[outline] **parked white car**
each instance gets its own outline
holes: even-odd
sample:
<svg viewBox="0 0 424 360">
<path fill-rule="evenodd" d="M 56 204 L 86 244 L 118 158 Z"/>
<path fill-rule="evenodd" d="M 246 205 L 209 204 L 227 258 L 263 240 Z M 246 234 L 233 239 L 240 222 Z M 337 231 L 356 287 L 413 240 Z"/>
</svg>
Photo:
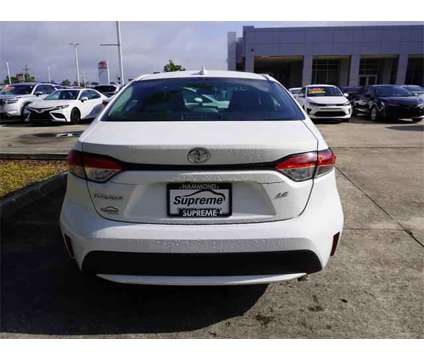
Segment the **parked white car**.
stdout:
<svg viewBox="0 0 424 360">
<path fill-rule="evenodd" d="M 20 83 L 3 86 L 0 91 L 0 117 L 10 118 L 17 117 L 24 117 L 25 109 L 31 102 L 45 98 L 49 94 L 56 90 L 56 85 L 45 83 L 37 83 Z"/>
<path fill-rule="evenodd" d="M 103 101 L 108 98 L 95 90 L 91 89 L 62 89 L 54 92 L 48 96 L 43 100 L 36 101 L 27 106 L 25 121 L 30 122 L 43 122 L 47 121 L 77 124 L 82 120 L 93 119 L 104 109 Z"/>
<path fill-rule="evenodd" d="M 311 119 L 338 119 L 348 121 L 350 120 L 352 113 L 352 107 L 347 97 L 341 91 L 338 87 L 331 85 L 309 85 L 301 89 L 303 90 L 296 98 Z"/>
<path fill-rule="evenodd" d="M 335 156 L 315 126 L 281 84 L 270 76 L 250 73 L 201 70 L 145 75 L 133 81 L 117 95 L 81 136 L 68 156 L 69 172 L 67 188 L 60 219 L 61 229 L 67 249 L 82 271 L 116 282 L 138 284 L 187 285 L 226 285 L 264 283 L 294 279 L 322 270 L 335 251 L 343 229 L 343 214 L 335 179 Z M 201 100 L 204 95 L 220 101 L 215 107 L 200 100 L 186 101 L 194 90 Z"/>
</svg>

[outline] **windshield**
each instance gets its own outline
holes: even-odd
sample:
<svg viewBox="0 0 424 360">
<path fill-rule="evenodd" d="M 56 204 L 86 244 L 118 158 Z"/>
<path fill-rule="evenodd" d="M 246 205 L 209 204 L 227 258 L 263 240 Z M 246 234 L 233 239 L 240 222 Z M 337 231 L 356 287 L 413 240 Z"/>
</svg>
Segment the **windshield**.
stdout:
<svg viewBox="0 0 424 360">
<path fill-rule="evenodd" d="M 244 79 L 218 78 L 181 78 L 177 79 L 148 80 L 135 82 L 125 89 L 113 104 L 102 120 L 107 121 L 231 121 L 276 120 L 303 120 L 304 116 L 295 102 L 281 86 L 273 81 Z"/>
<path fill-rule="evenodd" d="M 408 85 L 410 86 L 405 86 L 406 89 L 414 93 L 419 94 L 423 94 L 424 92 L 424 88 L 418 85 Z"/>
<path fill-rule="evenodd" d="M 315 87 L 308 87 L 307 90 L 307 95 L 308 97 L 327 96 L 343 96 L 342 92 L 336 87 L 322 86 L 319 86 Z"/>
<path fill-rule="evenodd" d="M 78 96 L 79 92 L 79 90 L 57 90 L 59 91 L 55 91 L 46 97 L 45 100 L 76 100 Z"/>
<path fill-rule="evenodd" d="M 95 86 L 94 89 L 102 93 L 107 92 L 107 93 L 111 92 L 115 92 L 116 91 L 116 87 L 115 86 L 111 86 L 106 85 L 102 86 Z"/>
<path fill-rule="evenodd" d="M 32 91 L 35 85 L 6 85 L 1 89 L 0 94 L 3 95 L 26 95 L 31 94 Z"/>
<path fill-rule="evenodd" d="M 380 97 L 406 97 L 415 96 L 410 91 L 401 86 L 398 86 L 395 85 L 391 86 L 381 86 L 375 87 L 376 95 Z"/>
</svg>

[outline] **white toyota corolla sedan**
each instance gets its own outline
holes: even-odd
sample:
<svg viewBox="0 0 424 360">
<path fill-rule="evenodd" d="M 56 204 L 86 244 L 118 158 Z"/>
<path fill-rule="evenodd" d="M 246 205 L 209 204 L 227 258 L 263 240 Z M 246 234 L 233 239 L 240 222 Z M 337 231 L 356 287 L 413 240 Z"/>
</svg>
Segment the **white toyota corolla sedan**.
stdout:
<svg viewBox="0 0 424 360">
<path fill-rule="evenodd" d="M 58 122 L 66 122 L 74 124 L 78 124 L 81 120 L 94 119 L 100 113 L 103 108 L 103 101 L 108 98 L 94 89 L 86 89 L 63 89 L 55 91 L 42 100 L 35 101 L 26 107 L 25 114 L 25 122 L 41 122 L 45 121 Z"/>
<path fill-rule="evenodd" d="M 243 72 L 203 71 L 186 71 L 145 75 L 133 81 L 120 92 L 81 136 L 68 157 L 69 173 L 66 194 L 61 214 L 61 229 L 69 255 L 74 258 L 82 271 L 116 282 L 138 284 L 187 285 L 226 285 L 264 283 L 294 279 L 322 270 L 335 251 L 343 229 L 343 214 L 335 179 L 335 155 L 312 122 L 284 87 L 270 76 Z"/>
<path fill-rule="evenodd" d="M 301 89 L 301 93 L 296 96 L 296 100 L 300 103 L 311 119 L 338 119 L 348 121 L 350 120 L 352 113 L 352 106 L 347 98 L 338 87 L 331 85 L 309 85 Z"/>
</svg>

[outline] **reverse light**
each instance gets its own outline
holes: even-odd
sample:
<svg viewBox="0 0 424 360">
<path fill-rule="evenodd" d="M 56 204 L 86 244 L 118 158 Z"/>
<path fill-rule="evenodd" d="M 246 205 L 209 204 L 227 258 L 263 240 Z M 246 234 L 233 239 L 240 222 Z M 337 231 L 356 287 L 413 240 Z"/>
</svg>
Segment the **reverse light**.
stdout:
<svg viewBox="0 0 424 360">
<path fill-rule="evenodd" d="M 294 181 L 302 181 L 309 180 L 315 177 L 319 177 L 325 175 L 333 169 L 335 165 L 336 156 L 331 149 L 327 149 L 316 152 L 310 152 L 292 155 L 286 158 L 281 162 L 276 165 L 276 169 Z"/>
<path fill-rule="evenodd" d="M 105 182 L 123 170 L 122 164 L 118 161 L 109 157 L 101 155 L 84 153 L 73 149 L 68 156 L 68 167 L 70 173 L 76 176 L 90 181 L 99 182 Z"/>
</svg>

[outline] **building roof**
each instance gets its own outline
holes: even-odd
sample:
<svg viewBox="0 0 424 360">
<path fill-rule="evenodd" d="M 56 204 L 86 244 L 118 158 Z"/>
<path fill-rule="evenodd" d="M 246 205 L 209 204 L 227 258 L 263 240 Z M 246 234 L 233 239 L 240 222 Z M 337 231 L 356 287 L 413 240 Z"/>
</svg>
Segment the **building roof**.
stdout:
<svg viewBox="0 0 424 360">
<path fill-rule="evenodd" d="M 195 77 L 226 78 L 252 79 L 265 80 L 270 79 L 264 75 L 260 74 L 245 72 L 234 71 L 214 70 L 208 70 L 206 69 L 204 73 L 200 70 L 177 71 L 175 72 L 163 72 L 155 74 L 150 74 L 142 75 L 134 80 L 154 80 L 161 79 L 180 78 Z"/>
</svg>

